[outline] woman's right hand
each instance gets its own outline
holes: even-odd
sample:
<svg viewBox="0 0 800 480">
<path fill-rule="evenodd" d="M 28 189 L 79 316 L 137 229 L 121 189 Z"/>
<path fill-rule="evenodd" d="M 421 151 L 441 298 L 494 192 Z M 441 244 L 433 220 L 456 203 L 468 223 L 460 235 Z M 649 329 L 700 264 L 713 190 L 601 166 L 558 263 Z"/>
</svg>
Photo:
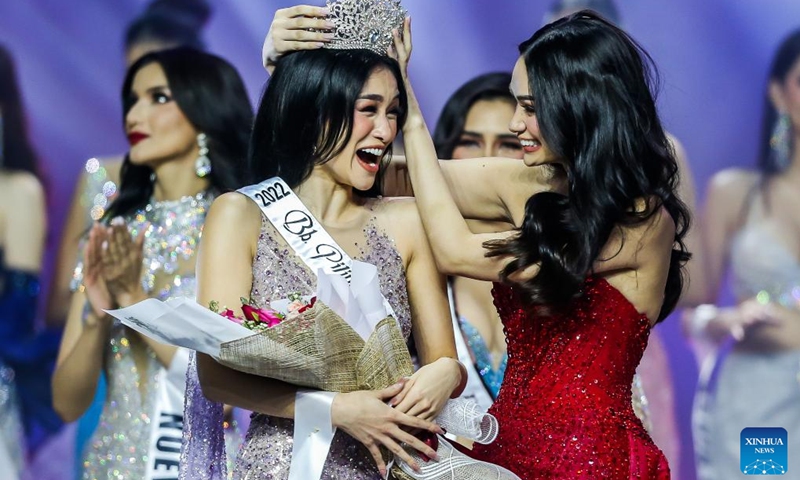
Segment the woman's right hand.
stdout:
<svg viewBox="0 0 800 480">
<path fill-rule="evenodd" d="M 751 298 L 734 307 L 724 308 L 719 309 L 719 313 L 709 321 L 704 331 L 709 337 L 718 341 L 730 336 L 734 338 L 737 342 L 743 340 L 750 329 L 757 325 L 770 324 L 775 323 L 768 311 L 768 305 L 763 304 L 754 298 Z"/>
<path fill-rule="evenodd" d="M 289 8 L 281 9 L 276 12 L 265 39 L 262 49 L 262 62 L 264 67 L 271 74 L 280 58 L 285 54 L 295 51 L 316 49 L 331 41 L 333 37 L 334 24 L 326 18 L 329 12 L 327 8 L 303 5 L 299 5 Z"/>
<path fill-rule="evenodd" d="M 404 443 L 432 459 L 437 459 L 436 451 L 406 430 L 422 430 L 442 434 L 442 429 L 434 423 L 407 415 L 390 407 L 385 403 L 403 390 L 404 382 L 400 382 L 394 385 L 378 391 L 359 391 L 339 394 L 334 397 L 331 414 L 334 427 L 342 429 L 353 438 L 365 445 L 373 457 L 382 476 L 386 477 L 386 465 L 378 447 L 384 446 L 399 459 L 418 471 L 420 467 L 400 445 Z"/>
<path fill-rule="evenodd" d="M 114 303 L 103 278 L 101 270 L 102 268 L 102 245 L 106 240 L 106 231 L 104 227 L 96 223 L 90 230 L 87 243 L 84 248 L 83 257 L 83 282 L 86 297 L 91 307 L 91 311 L 95 321 L 106 318 L 107 314 L 103 311 L 114 308 Z M 86 323 L 91 323 L 93 319 L 89 318 Z"/>
</svg>

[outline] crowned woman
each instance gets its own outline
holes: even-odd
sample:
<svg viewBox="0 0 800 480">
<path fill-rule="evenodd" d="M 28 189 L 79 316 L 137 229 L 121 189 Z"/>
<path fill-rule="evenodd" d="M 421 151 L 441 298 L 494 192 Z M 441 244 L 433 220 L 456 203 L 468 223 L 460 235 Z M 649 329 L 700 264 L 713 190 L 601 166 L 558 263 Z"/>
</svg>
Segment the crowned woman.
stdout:
<svg viewBox="0 0 800 480">
<path fill-rule="evenodd" d="M 406 339 L 413 332 L 422 367 L 411 377 L 385 389 L 333 394 L 322 408 L 329 411 L 331 425 L 337 429 L 320 477 L 326 479 L 384 479 L 387 470 L 381 446 L 415 469 L 420 466 L 401 445 L 405 444 L 434 459 L 435 450 L 407 431 L 417 429 L 439 432 L 440 428 L 432 422 L 448 400 L 463 390 L 464 370 L 457 360 L 444 282 L 433 259 L 413 200 L 386 200 L 375 198 L 384 161 L 391 155 L 391 145 L 405 118 L 407 99 L 398 63 L 386 54 L 392 40 L 392 30 L 401 26 L 405 13 L 396 1 L 345 0 L 328 5 L 337 31 L 328 48 L 288 54 L 279 61 L 259 105 L 248 158 L 254 181 L 261 182 L 278 176 L 349 258 L 376 265 L 382 293 L 390 305 Z M 241 297 L 263 306 L 294 293 L 310 295 L 316 291 L 317 275 L 282 237 L 254 200 L 234 191 L 215 200 L 207 218 L 198 261 L 198 302 L 206 306 L 213 301 L 240 314 Z M 198 353 L 197 371 L 202 392 L 210 400 L 255 411 L 247 437 L 234 469 L 234 479 L 290 479 L 294 443 L 303 443 L 293 437 L 298 386 L 229 369 L 209 357 Z M 182 478 L 221 478 L 218 448 L 214 451 L 214 442 L 219 440 L 218 407 L 210 408 L 190 378 Z"/>
</svg>

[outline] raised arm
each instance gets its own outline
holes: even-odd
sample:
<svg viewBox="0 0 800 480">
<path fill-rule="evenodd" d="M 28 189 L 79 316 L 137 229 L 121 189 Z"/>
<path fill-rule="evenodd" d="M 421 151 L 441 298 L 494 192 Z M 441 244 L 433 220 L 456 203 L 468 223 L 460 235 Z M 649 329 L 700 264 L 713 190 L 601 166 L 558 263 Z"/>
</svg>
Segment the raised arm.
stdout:
<svg viewBox="0 0 800 480">
<path fill-rule="evenodd" d="M 103 227 L 97 226 L 91 230 L 84 250 L 83 275 L 83 287 L 73 294 L 65 328 L 58 355 L 56 368 L 52 377 L 53 403 L 56 411 L 67 423 L 78 419 L 91 404 L 104 363 L 104 352 L 109 340 L 110 330 L 113 323 L 111 318 L 102 311 L 113 308 L 113 303 L 99 273 L 101 233 Z"/>
<path fill-rule="evenodd" d="M 471 180 L 477 182 L 452 194 L 438 161 L 433 143 L 406 73 L 408 57 L 411 51 L 410 24 L 407 18 L 403 40 L 396 36 L 395 45 L 406 82 L 409 112 L 403 130 L 408 169 L 422 221 L 438 266 L 443 273 L 493 281 L 498 280 L 500 272 L 511 259 L 507 257 L 486 257 L 483 245 L 486 241 L 506 238 L 513 233 L 489 234 L 474 234 L 469 228 L 454 198 L 460 196 L 463 200 L 469 197 L 495 199 L 491 203 L 498 212 L 504 203 L 497 187 L 490 179 L 494 173 L 488 163 L 483 167 L 482 180 L 477 174 L 478 170 L 471 170 Z"/>
<path fill-rule="evenodd" d="M 453 160 L 439 160 L 438 164 L 449 191 L 461 215 L 466 219 L 496 222 L 507 222 L 518 226 L 523 222 L 525 201 L 534 194 L 560 187 L 563 174 L 557 166 L 549 165 L 527 167 L 519 160 L 500 157 L 496 158 L 480 158 Z M 393 156 L 383 178 L 383 195 L 392 197 L 415 196 L 406 156 Z"/>
</svg>

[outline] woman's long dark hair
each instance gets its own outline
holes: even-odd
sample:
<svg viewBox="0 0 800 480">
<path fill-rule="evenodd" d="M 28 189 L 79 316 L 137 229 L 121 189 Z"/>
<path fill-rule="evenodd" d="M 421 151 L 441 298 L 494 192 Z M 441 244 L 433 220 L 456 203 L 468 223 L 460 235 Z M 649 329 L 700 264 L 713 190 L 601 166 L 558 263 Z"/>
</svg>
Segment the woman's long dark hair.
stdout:
<svg viewBox="0 0 800 480">
<path fill-rule="evenodd" d="M 397 61 L 368 50 L 347 50 L 319 49 L 290 53 L 278 62 L 260 102 L 253 129 L 248 158 L 253 183 L 279 175 L 291 187 L 296 187 L 310 176 L 315 165 L 325 163 L 340 153 L 351 139 L 356 101 L 371 74 L 378 69 L 385 69 L 392 73 L 397 82 L 400 98 L 399 127 L 404 123 L 407 110 L 407 97 Z M 380 174 L 374 186 L 363 195 L 374 196 L 380 192 Z M 382 162 L 391 155 L 391 145 L 385 152 Z"/>
<path fill-rule="evenodd" d="M 134 46 L 147 43 L 155 43 L 173 47 L 183 46 L 194 48 L 198 50 L 205 50 L 205 43 L 202 38 L 201 31 L 211 15 L 211 8 L 206 0 L 153 0 L 140 15 L 131 22 L 127 28 L 124 39 L 125 49 L 129 50 Z"/>
<path fill-rule="evenodd" d="M 778 113 L 767 93 L 764 103 L 761 133 L 759 145 L 758 167 L 764 178 L 762 186 L 766 185 L 769 178 L 783 171 L 785 167 L 777 157 L 770 145 L 773 129 L 778 119 Z M 791 69 L 800 59 L 800 30 L 795 30 L 781 43 L 773 59 L 769 72 L 766 91 L 768 92 L 770 83 L 774 82 L 784 84 Z M 790 135 L 790 142 L 794 136 Z"/>
<path fill-rule="evenodd" d="M 469 111 L 475 103 L 482 101 L 507 100 L 514 105 L 515 99 L 508 89 L 511 82 L 511 74 L 502 72 L 484 74 L 474 78 L 463 85 L 448 99 L 439 118 L 433 135 L 433 139 L 438 157 L 442 159 L 450 159 L 463 133 Z"/>
<path fill-rule="evenodd" d="M 690 256 L 682 242 L 689 223 L 689 211 L 677 196 L 678 168 L 671 145 L 661 125 L 650 86 L 655 78 L 653 61 L 626 33 L 591 12 L 583 11 L 543 27 L 519 47 L 525 63 L 542 138 L 553 154 L 565 161 L 569 187 L 568 196 L 550 192 L 535 194 L 527 202 L 524 222 L 518 235 L 505 242 L 490 244 L 490 255 L 513 255 L 516 259 L 501 273 L 505 277 L 534 263 L 540 266 L 539 274 L 519 286 L 532 305 L 563 305 L 580 296 L 582 285 L 616 226 L 639 224 L 651 218 L 663 206 L 673 219 L 677 228 L 663 305 L 658 320 L 663 320 L 674 308 L 683 289 L 682 267 Z M 642 200 L 646 202 L 644 210 L 636 204 Z"/>
<path fill-rule="evenodd" d="M 253 112 L 243 82 L 234 67 L 220 57 L 188 48 L 182 47 L 147 54 L 129 68 L 122 88 L 123 112 L 123 125 L 128 112 L 133 105 L 132 86 L 136 74 L 145 66 L 156 63 L 162 67 L 175 102 L 196 130 L 207 135 L 207 142 L 212 169 L 209 177 L 211 189 L 217 192 L 226 192 L 243 186 L 245 181 L 245 160 Z M 149 166 L 132 164 L 127 155 L 122 166 L 119 196 L 109 207 L 104 217 L 108 219 L 127 214 L 145 206 L 150 199 L 154 188 L 151 178 L 153 171 Z"/>
<path fill-rule="evenodd" d="M 38 168 L 38 157 L 29 139 L 20 90 L 18 84 L 15 63 L 9 51 L 0 44 L 0 169 L 28 172 L 38 176 L 40 172 Z"/>
</svg>

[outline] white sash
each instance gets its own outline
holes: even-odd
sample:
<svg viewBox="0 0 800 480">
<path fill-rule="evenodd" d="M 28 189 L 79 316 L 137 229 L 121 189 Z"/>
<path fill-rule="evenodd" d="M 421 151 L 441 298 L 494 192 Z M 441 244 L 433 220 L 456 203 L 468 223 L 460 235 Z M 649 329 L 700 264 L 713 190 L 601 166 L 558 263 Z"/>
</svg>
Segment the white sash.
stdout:
<svg viewBox="0 0 800 480">
<path fill-rule="evenodd" d="M 316 219 L 288 185 L 279 177 L 273 177 L 258 184 L 240 188 L 239 192 L 251 198 L 259 207 L 264 215 L 313 273 L 317 274 L 321 270 L 328 274 L 340 275 L 350 283 L 352 276 L 352 259 L 325 230 L 321 223 Z M 394 311 L 384 296 L 383 300 L 384 306 L 390 314 L 394 316 Z"/>
<path fill-rule="evenodd" d="M 186 385 L 185 379 L 189 354 L 185 349 L 178 348 L 168 369 L 162 367 L 158 375 L 158 389 L 155 408 L 151 419 L 151 432 L 149 442 L 147 467 L 145 471 L 145 480 L 178 480 L 184 413 L 184 400 Z"/>
<path fill-rule="evenodd" d="M 460 362 L 464 365 L 467 371 L 467 382 L 464 390 L 459 398 L 475 401 L 482 409 L 487 410 L 493 405 L 493 399 L 484 384 L 476 368 L 468 346 L 464 339 L 455 305 L 455 301 L 453 289 L 451 284 L 448 280 L 448 297 L 450 305 L 451 316 L 453 324 L 456 348 Z"/>
<path fill-rule="evenodd" d="M 240 188 L 239 192 L 251 198 L 259 207 L 264 215 L 307 266 L 318 276 L 320 270 L 328 274 L 340 275 L 350 283 L 352 276 L 352 260 L 330 235 L 285 182 L 280 177 L 274 177 L 258 184 Z M 292 455 L 288 480 L 319 480 L 336 430 L 332 428 L 331 407 L 335 393 L 299 389 L 296 395 Z M 394 315 L 391 306 L 384 297 L 383 302 L 387 312 Z"/>
<path fill-rule="evenodd" d="M 238 190 L 252 199 L 261 209 L 264 215 L 303 261 L 315 274 L 321 269 L 327 273 L 340 275 L 350 281 L 352 260 L 319 223 L 285 182 L 280 177 L 274 177 L 258 184 L 245 187 Z"/>
</svg>

